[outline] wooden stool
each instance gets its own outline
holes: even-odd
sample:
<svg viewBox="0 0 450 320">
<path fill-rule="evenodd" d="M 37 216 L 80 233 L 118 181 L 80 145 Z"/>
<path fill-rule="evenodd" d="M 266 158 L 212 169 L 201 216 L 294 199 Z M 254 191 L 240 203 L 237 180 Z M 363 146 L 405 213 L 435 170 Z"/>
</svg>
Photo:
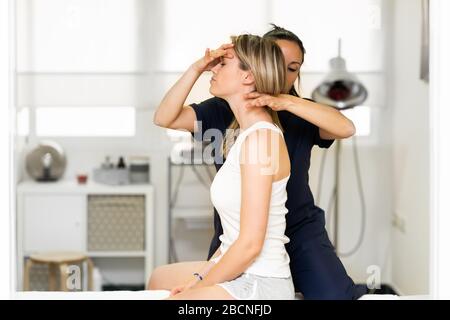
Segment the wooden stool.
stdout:
<svg viewBox="0 0 450 320">
<path fill-rule="evenodd" d="M 88 290 L 93 291 L 93 264 L 91 259 L 85 254 L 78 252 L 46 252 L 31 255 L 27 261 L 24 270 L 24 291 L 30 291 L 30 273 L 31 269 L 34 264 L 47 264 L 49 269 L 49 291 L 56 291 L 56 275 L 59 268 L 60 273 L 60 291 L 68 291 L 66 283 L 68 278 L 67 270 L 70 265 L 86 262 L 88 269 Z"/>
</svg>

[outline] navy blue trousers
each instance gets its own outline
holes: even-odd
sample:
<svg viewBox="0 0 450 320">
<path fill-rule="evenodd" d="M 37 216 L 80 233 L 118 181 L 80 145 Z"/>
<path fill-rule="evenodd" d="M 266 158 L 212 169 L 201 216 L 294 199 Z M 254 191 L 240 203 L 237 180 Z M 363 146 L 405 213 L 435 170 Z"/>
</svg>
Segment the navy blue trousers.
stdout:
<svg viewBox="0 0 450 320">
<path fill-rule="evenodd" d="M 323 212 L 316 212 L 313 219 L 302 225 L 295 228 L 286 229 L 286 234 L 289 238 L 290 242 L 286 244 L 286 249 L 290 257 L 290 268 L 296 292 L 301 292 L 306 300 L 353 300 L 358 298 L 362 295 L 357 288 L 352 279 L 348 276 L 344 267 L 337 255 L 333 246 L 328 237 L 325 227 L 325 221 Z M 215 234 L 211 242 L 208 259 L 212 256 L 220 245 L 219 237 L 222 233 L 222 227 L 220 224 L 220 219 L 215 213 Z"/>
</svg>

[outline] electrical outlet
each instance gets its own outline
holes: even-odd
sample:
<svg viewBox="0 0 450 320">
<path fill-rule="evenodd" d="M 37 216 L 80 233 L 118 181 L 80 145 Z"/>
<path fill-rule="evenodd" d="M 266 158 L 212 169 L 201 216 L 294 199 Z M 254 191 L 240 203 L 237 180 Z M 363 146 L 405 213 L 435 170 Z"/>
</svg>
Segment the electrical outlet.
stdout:
<svg viewBox="0 0 450 320">
<path fill-rule="evenodd" d="M 406 231 L 406 222 L 405 218 L 397 213 L 394 213 L 392 219 L 392 225 L 396 228 L 403 233 L 407 232 Z"/>
<path fill-rule="evenodd" d="M 398 222 L 398 229 L 403 233 L 407 232 L 406 231 L 406 222 L 404 217 L 400 216 L 399 215 Z"/>
</svg>

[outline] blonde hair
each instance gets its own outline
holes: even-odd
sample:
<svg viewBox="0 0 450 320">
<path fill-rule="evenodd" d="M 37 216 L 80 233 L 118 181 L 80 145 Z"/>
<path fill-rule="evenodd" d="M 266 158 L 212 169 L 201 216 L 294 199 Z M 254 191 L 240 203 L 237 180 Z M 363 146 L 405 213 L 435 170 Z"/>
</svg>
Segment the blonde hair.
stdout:
<svg viewBox="0 0 450 320">
<path fill-rule="evenodd" d="M 273 39 L 265 38 L 249 34 L 244 34 L 237 36 L 232 36 L 231 40 L 234 45 L 234 49 L 237 57 L 240 61 L 239 66 L 243 71 L 251 71 L 255 81 L 256 92 L 275 96 L 286 92 L 286 71 L 284 57 L 281 50 Z M 225 158 L 233 142 L 234 132 L 240 127 L 235 117 L 227 130 L 224 138 L 222 151 Z M 282 127 L 277 112 L 265 106 L 274 123 L 282 130 Z"/>
</svg>

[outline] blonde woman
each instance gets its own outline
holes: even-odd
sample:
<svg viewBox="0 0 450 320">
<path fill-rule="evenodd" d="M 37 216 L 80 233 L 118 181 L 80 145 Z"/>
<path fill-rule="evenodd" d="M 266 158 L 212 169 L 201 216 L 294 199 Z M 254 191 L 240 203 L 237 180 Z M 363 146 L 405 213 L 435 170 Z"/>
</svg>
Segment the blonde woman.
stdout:
<svg viewBox="0 0 450 320">
<path fill-rule="evenodd" d="M 284 246 L 289 240 L 285 235 L 286 222 L 285 217 L 287 211 L 285 204 L 287 198 L 286 185 L 290 176 L 290 161 L 277 113 L 269 108 L 247 108 L 245 95 L 255 91 L 272 95 L 284 94 L 286 87 L 285 63 L 281 50 L 273 40 L 267 39 L 252 35 L 242 35 L 232 38 L 232 44 L 224 46 L 214 52 L 207 51 L 198 64 L 207 64 L 219 58 L 221 62 L 213 66 L 210 93 L 227 101 L 235 117 L 222 146 L 226 161 L 216 175 L 211 187 L 211 199 L 220 216 L 223 227 L 223 233 L 220 237 L 221 245 L 209 261 L 177 263 L 160 267 L 154 271 L 149 282 L 149 289 L 171 289 L 171 299 L 294 299 L 294 289 L 289 266 L 289 257 Z M 180 98 L 171 96 L 170 90 L 164 100 Z M 233 142 L 234 131 L 239 129 L 237 137 Z M 178 81 L 186 81 L 186 74 Z"/>
</svg>

